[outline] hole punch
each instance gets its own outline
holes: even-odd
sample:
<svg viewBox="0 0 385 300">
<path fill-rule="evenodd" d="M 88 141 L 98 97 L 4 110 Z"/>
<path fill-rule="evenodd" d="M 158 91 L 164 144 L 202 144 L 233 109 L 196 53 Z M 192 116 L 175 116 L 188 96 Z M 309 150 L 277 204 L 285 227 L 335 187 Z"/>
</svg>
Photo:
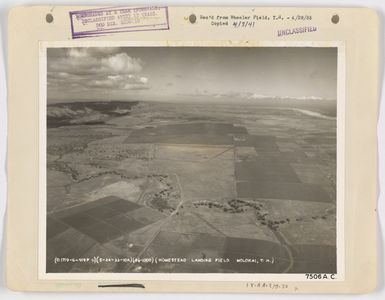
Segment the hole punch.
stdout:
<svg viewBox="0 0 385 300">
<path fill-rule="evenodd" d="M 194 24 L 196 22 L 196 18 L 197 19 L 195 14 L 191 14 L 189 17 L 189 20 L 191 24 Z"/>
<path fill-rule="evenodd" d="M 54 19 L 52 14 L 50 13 L 49 12 L 46 16 L 46 22 L 48 23 L 52 23 Z"/>
<path fill-rule="evenodd" d="M 332 16 L 331 20 L 333 24 L 337 24 L 339 21 L 340 20 L 339 15 L 336 14 Z"/>
</svg>

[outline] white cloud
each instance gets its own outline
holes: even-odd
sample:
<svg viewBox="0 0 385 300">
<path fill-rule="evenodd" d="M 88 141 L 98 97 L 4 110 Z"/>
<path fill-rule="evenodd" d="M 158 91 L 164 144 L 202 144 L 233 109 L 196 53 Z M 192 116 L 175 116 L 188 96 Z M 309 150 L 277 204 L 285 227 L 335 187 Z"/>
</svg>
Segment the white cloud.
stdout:
<svg viewBox="0 0 385 300">
<path fill-rule="evenodd" d="M 68 56 L 71 58 L 77 58 L 86 57 L 88 55 L 86 49 L 84 48 L 70 48 L 68 51 Z"/>
<path fill-rule="evenodd" d="M 111 88 L 121 90 L 128 90 L 132 89 L 133 90 L 147 89 L 150 88 L 146 85 L 149 80 L 145 77 L 138 77 L 132 74 L 120 75 L 110 75 L 104 78 L 99 79 L 95 80 L 90 80 L 86 82 L 86 85 L 91 88 Z"/>
<path fill-rule="evenodd" d="M 115 47 L 79 47 L 77 48 L 68 48 L 67 52 L 68 56 L 72 57 L 103 57 L 108 55 L 112 55 L 122 52 L 121 48 Z"/>
<path fill-rule="evenodd" d="M 103 70 L 107 73 L 117 74 L 136 73 L 141 72 L 142 70 L 141 60 L 139 59 L 132 58 L 125 53 L 119 53 L 112 56 L 110 56 L 101 60 L 101 66 Z"/>
<path fill-rule="evenodd" d="M 148 78 L 144 77 L 140 77 L 139 80 L 141 83 L 146 84 L 148 82 Z"/>
<path fill-rule="evenodd" d="M 106 77 L 109 79 L 114 80 L 118 80 L 123 76 L 119 75 L 110 75 Z"/>
<path fill-rule="evenodd" d="M 132 90 L 148 89 L 148 77 L 138 75 L 143 71 L 143 66 L 144 62 L 139 58 L 131 57 L 121 49 L 117 48 L 68 48 L 61 56 L 48 59 L 48 84 L 53 88 L 59 88 L 64 89 L 71 86 L 105 89 L 125 90 L 134 89 Z"/>
</svg>

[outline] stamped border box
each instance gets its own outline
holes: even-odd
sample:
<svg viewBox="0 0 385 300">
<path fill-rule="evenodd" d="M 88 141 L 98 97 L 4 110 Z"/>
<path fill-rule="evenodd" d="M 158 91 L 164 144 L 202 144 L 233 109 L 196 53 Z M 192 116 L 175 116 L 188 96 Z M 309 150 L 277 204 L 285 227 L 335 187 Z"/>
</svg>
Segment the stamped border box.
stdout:
<svg viewBox="0 0 385 300">
<path fill-rule="evenodd" d="M 73 39 L 98 36 L 122 32 L 139 31 L 168 30 L 169 28 L 168 8 L 165 6 L 146 6 L 142 7 L 115 7 L 73 11 L 69 12 L 71 24 L 71 33 Z"/>
</svg>

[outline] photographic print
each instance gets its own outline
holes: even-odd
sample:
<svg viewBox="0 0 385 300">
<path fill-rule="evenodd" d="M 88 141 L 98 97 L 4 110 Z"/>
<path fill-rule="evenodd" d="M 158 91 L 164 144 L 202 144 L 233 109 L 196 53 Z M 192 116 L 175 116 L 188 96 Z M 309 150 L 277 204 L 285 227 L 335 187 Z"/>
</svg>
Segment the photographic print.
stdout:
<svg viewBox="0 0 385 300">
<path fill-rule="evenodd" d="M 280 46 L 237 47 L 193 46 L 83 46 L 79 47 L 47 47 L 46 52 L 46 98 L 43 104 L 45 112 L 46 163 L 44 167 L 46 189 L 43 193 L 45 214 L 44 256 L 46 273 L 70 273 L 271 274 L 337 273 L 337 69 L 338 47 Z"/>
</svg>

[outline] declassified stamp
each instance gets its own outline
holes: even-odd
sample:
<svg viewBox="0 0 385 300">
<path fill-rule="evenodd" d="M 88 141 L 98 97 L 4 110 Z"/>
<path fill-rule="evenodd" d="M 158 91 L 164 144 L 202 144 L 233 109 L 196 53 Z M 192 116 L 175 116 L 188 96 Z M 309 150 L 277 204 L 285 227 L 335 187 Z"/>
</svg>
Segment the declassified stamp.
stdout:
<svg viewBox="0 0 385 300">
<path fill-rule="evenodd" d="M 74 11 L 70 11 L 71 31 L 72 37 L 73 39 L 98 36 L 123 32 L 138 31 L 169 30 L 168 8 L 164 6 L 146 6 L 144 7 L 115 7 L 94 9 Z"/>
</svg>

